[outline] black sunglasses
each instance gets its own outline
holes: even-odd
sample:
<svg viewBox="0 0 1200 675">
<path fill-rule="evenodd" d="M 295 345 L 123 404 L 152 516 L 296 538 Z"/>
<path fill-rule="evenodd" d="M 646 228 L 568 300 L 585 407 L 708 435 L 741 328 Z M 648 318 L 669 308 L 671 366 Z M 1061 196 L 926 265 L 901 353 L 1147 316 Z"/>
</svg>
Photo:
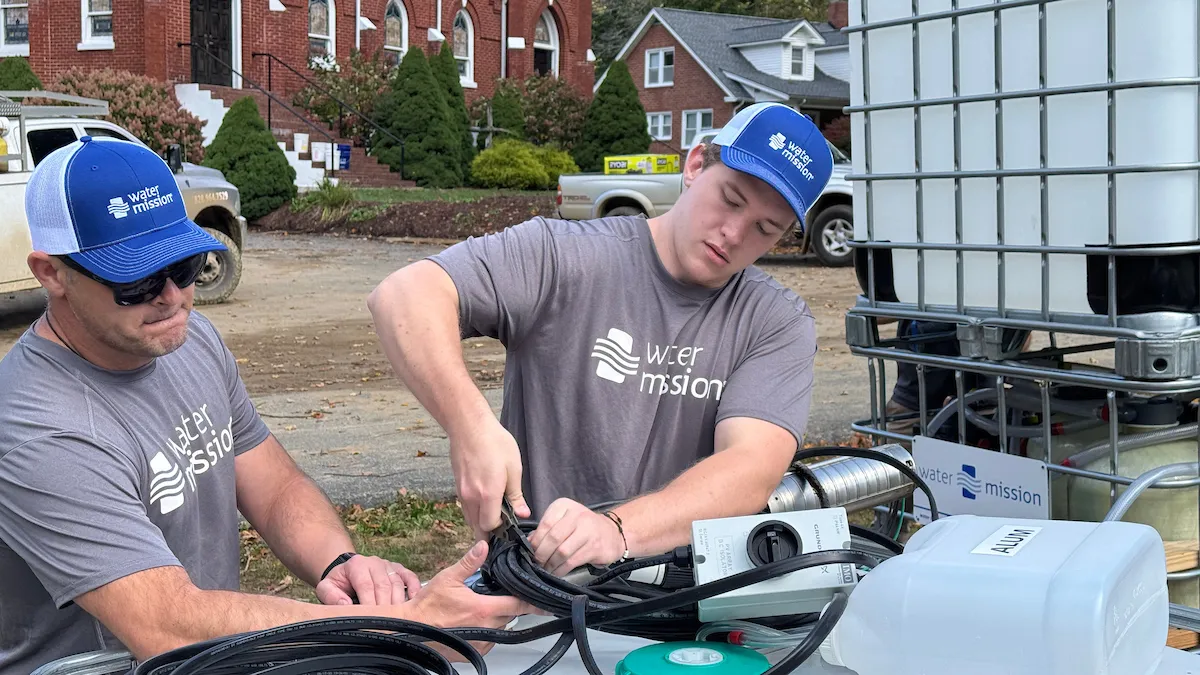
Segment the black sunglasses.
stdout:
<svg viewBox="0 0 1200 675">
<path fill-rule="evenodd" d="M 195 283 L 207 261 L 208 253 L 200 253 L 176 262 L 141 279 L 125 283 L 114 282 L 101 278 L 80 265 L 68 256 L 56 256 L 67 266 L 111 289 L 113 293 L 115 304 L 122 306 L 132 306 L 151 301 L 160 295 L 164 289 L 168 278 L 172 280 L 178 288 L 183 289 Z"/>
</svg>

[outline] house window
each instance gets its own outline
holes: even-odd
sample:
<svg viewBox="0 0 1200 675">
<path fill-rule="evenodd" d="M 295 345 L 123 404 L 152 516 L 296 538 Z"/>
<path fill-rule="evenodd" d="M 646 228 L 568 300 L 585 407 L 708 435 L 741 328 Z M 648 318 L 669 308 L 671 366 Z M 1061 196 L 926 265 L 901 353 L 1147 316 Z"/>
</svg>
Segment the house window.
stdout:
<svg viewBox="0 0 1200 675">
<path fill-rule="evenodd" d="M 0 0 L 0 7 L 3 13 L 4 28 L 0 35 L 0 55 L 28 55 L 29 36 L 28 29 L 28 5 L 27 0 Z"/>
<path fill-rule="evenodd" d="M 112 0 L 82 0 L 82 40 L 79 48 L 111 48 L 113 44 L 113 33 Z M 5 33 L 8 34 L 8 10 L 5 9 Z"/>
<path fill-rule="evenodd" d="M 696 136 L 702 132 L 712 130 L 712 110 L 695 110 L 683 111 L 682 148 L 690 148 L 694 143 Z"/>
<path fill-rule="evenodd" d="M 534 41 L 534 70 L 541 75 L 558 75 L 559 67 L 559 37 L 556 23 L 548 8 L 541 15 L 535 28 Z"/>
<path fill-rule="evenodd" d="M 334 44 L 334 13 L 333 0 L 309 0 L 308 7 L 308 22 L 309 26 L 308 35 L 310 59 L 326 56 L 332 57 L 336 55 Z"/>
<path fill-rule="evenodd" d="M 392 0 L 387 6 L 384 22 L 385 32 L 384 54 L 386 61 L 397 65 L 407 50 L 407 16 L 405 7 L 397 0 Z"/>
<path fill-rule="evenodd" d="M 457 64 L 461 82 L 467 86 L 475 86 L 473 75 L 473 26 L 469 16 L 465 9 L 460 11 L 456 14 L 453 24 L 453 51 Z"/>
<path fill-rule="evenodd" d="M 792 78 L 797 79 L 804 78 L 806 71 L 806 62 L 808 55 L 808 49 L 801 46 L 793 46 L 791 49 L 791 74 Z"/>
<path fill-rule="evenodd" d="M 647 113 L 648 132 L 652 139 L 664 141 L 671 139 L 672 116 L 672 112 Z"/>
<path fill-rule="evenodd" d="M 674 48 L 669 48 L 647 50 L 645 54 L 645 87 L 652 87 L 669 86 L 673 85 L 674 65 Z"/>
</svg>

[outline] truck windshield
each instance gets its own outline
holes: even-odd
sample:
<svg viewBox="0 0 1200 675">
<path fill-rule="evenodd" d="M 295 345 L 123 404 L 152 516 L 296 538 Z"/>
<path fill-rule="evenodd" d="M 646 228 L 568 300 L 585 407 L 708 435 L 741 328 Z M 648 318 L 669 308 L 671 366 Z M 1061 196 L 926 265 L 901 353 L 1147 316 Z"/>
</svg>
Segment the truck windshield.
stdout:
<svg viewBox="0 0 1200 675">
<path fill-rule="evenodd" d="M 838 148 L 827 141 L 834 163 L 850 163 L 851 161 L 850 157 L 844 153 Z"/>
</svg>

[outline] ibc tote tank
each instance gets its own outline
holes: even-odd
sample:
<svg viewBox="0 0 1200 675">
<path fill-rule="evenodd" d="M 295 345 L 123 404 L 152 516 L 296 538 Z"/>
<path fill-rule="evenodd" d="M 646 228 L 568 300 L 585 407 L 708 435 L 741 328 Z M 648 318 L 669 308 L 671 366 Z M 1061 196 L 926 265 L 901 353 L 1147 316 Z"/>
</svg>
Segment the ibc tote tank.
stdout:
<svg viewBox="0 0 1200 675">
<path fill-rule="evenodd" d="M 921 100 L 953 97 L 955 81 L 951 18 L 869 30 L 850 34 L 851 105 L 894 103 L 903 107 L 870 112 L 869 139 L 863 111 L 851 113 L 854 173 L 955 172 L 955 111 L 950 104 L 913 108 L 915 89 Z M 998 86 L 1003 93 L 1107 83 L 1110 43 L 1107 0 L 1049 0 L 1045 3 L 1044 86 L 1038 5 L 1001 10 L 998 30 L 991 11 L 958 16 L 958 96 L 994 95 Z M 1109 164 L 1109 121 L 1106 91 L 1047 96 L 1044 139 L 1038 96 L 960 103 L 959 171 L 1038 170 L 1044 153 L 1051 174 Z M 1197 3 L 1193 0 L 1114 0 L 1113 80 L 1127 82 L 1197 77 Z M 1198 94 L 1195 84 L 1115 90 L 1113 161 L 1119 166 L 1197 163 Z M 1115 175 L 1114 243 L 1136 247 L 1197 242 L 1197 172 L 1187 171 L 1128 173 Z M 1042 245 L 1041 178 L 1032 176 L 961 178 L 962 237 L 965 243 Z M 871 223 L 874 241 L 916 242 L 919 207 L 924 242 L 956 242 L 955 179 L 923 179 L 919 197 L 914 179 L 872 181 Z M 1046 180 L 1048 245 L 1078 247 L 1108 244 L 1110 209 L 1106 174 L 1050 175 Z M 1107 258 L 1095 259 L 1090 300 L 1086 256 L 1058 254 L 1049 257 L 1049 312 L 1106 315 Z M 1008 253 L 1005 258 L 1006 309 L 1041 310 L 1041 256 L 1034 253 Z M 967 307 L 998 308 L 997 254 L 967 251 L 964 257 L 964 300 Z M 1118 313 L 1198 310 L 1195 274 L 1183 275 L 1189 286 L 1134 289 L 1134 302 L 1123 304 Z M 927 251 L 926 256 L 926 301 L 935 305 L 956 306 L 957 271 L 954 251 Z M 917 303 L 917 253 L 913 250 L 876 251 L 877 280 L 881 274 L 880 258 L 892 257 L 894 278 L 876 281 L 880 289 L 894 283 L 896 301 Z M 850 25 L 863 23 L 862 6 L 867 5 L 866 23 L 911 17 L 911 3 L 898 0 L 850 0 Z M 868 240 L 867 184 L 854 181 L 855 239 Z M 919 0 L 920 15 L 951 11 L 951 0 Z M 1123 259 L 1117 267 L 1125 286 L 1149 285 L 1146 274 L 1128 272 Z M 1183 307 L 1157 297 L 1161 292 L 1187 298 Z M 984 0 L 960 0 L 959 9 L 995 4 Z M 1193 256 L 1179 256 L 1166 265 L 1180 264 Z"/>
<path fill-rule="evenodd" d="M 1164 541 L 1195 541 L 1200 533 L 1200 508 L 1197 487 L 1146 489 L 1120 520 L 1145 524 L 1155 528 Z M 1110 482 L 1052 472 L 1052 519 L 1098 522 L 1104 519 L 1111 507 Z M 1189 434 L 1188 439 L 1162 442 L 1146 447 L 1122 450 L 1118 459 L 1119 474 L 1134 479 L 1147 471 L 1168 464 L 1196 462 L 1198 449 L 1195 434 Z M 1075 467 L 1105 474 L 1111 473 L 1111 450 L 1108 444 L 1108 426 L 1099 427 L 1051 438 L 1051 459 L 1056 464 L 1073 457 L 1077 460 L 1086 448 L 1103 448 Z M 1137 416 L 1134 423 L 1119 425 L 1119 439 L 1178 427 L 1179 407 L 1164 396 L 1134 406 Z M 1200 579 L 1168 581 L 1170 601 L 1192 607 L 1200 606 Z M 1029 457 L 1044 458 L 1042 438 L 1029 440 L 1027 451 Z M 1117 485 L 1117 497 L 1124 493 L 1125 486 Z"/>
</svg>

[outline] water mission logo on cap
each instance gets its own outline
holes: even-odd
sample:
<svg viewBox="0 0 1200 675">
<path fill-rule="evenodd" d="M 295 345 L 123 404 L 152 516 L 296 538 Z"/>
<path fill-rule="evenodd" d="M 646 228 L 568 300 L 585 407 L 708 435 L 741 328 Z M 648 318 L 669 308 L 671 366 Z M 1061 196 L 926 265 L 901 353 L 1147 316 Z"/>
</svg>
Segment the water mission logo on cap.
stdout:
<svg viewBox="0 0 1200 675">
<path fill-rule="evenodd" d="M 743 109 L 715 136 L 712 142 L 722 147 L 721 160 L 731 168 L 754 176 L 768 183 L 788 201 L 802 226 L 806 213 L 825 188 L 832 174 L 833 158 L 826 139 L 808 117 L 781 103 L 758 103 Z"/>
<path fill-rule="evenodd" d="M 96 275 L 113 282 L 133 282 L 173 263 L 199 253 L 224 250 L 224 246 L 189 219 L 176 179 L 164 160 L 143 144 L 114 139 L 85 137 L 44 157 L 31 174 L 25 195 L 26 214 L 34 249 L 53 255 L 66 255 Z"/>
</svg>

